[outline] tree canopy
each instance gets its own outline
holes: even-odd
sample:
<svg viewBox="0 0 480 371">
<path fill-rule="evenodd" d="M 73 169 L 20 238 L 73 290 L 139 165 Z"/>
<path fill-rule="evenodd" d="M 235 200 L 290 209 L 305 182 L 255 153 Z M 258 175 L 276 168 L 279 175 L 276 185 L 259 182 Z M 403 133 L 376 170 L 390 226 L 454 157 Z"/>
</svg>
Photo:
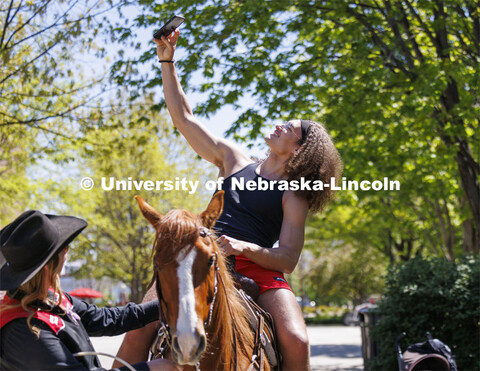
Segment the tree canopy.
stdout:
<svg viewBox="0 0 480 371">
<path fill-rule="evenodd" d="M 65 144 L 84 139 L 84 133 L 99 123 L 94 118 L 102 104 L 99 98 L 107 89 L 106 71 L 93 63 L 94 57 L 100 57 L 104 50 L 97 42 L 101 31 L 106 28 L 105 14 L 118 6 L 108 1 L 73 0 L 61 1 L 54 0 L 34 1 L 11 0 L 0 2 L 0 171 L 2 177 L 0 188 L 1 222 L 5 222 L 13 217 L 17 211 L 28 207 L 31 196 L 35 194 L 35 185 L 29 183 L 29 178 L 25 176 L 26 168 L 40 159 L 51 156 L 57 161 L 69 160 L 62 149 Z"/>
<path fill-rule="evenodd" d="M 54 205 L 58 213 L 77 215 L 88 221 L 89 226 L 79 239 L 81 243 L 70 253 L 71 259 L 85 262 L 75 274 L 80 277 L 100 278 L 106 276 L 128 283 L 131 290 L 131 301 L 141 302 L 152 277 L 151 250 L 155 236 L 154 231 L 141 214 L 134 197 L 137 193 L 163 214 L 176 207 L 200 212 L 208 202 L 209 194 L 205 189 L 201 188 L 196 192 L 169 190 L 161 187 L 152 190 L 120 189 L 110 189 L 114 181 L 166 181 L 178 178 L 205 183 L 207 173 L 204 167 L 198 167 L 198 160 L 193 152 L 181 138 L 175 136 L 165 119 L 159 114 L 141 118 L 137 112 L 104 112 L 105 127 L 88 133 L 87 138 L 91 144 L 77 148 L 77 159 L 70 167 L 76 170 L 65 174 L 60 178 L 43 183 L 43 193 L 48 195 L 47 205 Z M 80 179 L 87 176 L 93 179 L 95 186 L 90 190 L 80 189 Z M 183 161 L 177 161 L 180 155 Z"/>
<path fill-rule="evenodd" d="M 460 253 L 478 254 L 480 242 L 479 140 L 479 100 L 480 16 L 477 2 L 470 0 L 360 0 L 342 1 L 283 0 L 267 1 L 208 0 L 124 1 L 57 0 L 37 1 L 11 0 L 0 2 L 0 211 L 0 226 L 29 206 L 74 213 L 92 222 L 90 232 L 77 251 L 88 263 L 82 268 L 85 275 L 105 274 L 129 280 L 136 301 L 145 289 L 149 269 L 144 263 L 149 247 L 147 227 L 140 218 L 130 192 L 79 191 L 77 175 L 85 168 L 94 176 L 168 177 L 175 171 L 201 176 L 173 132 L 158 129 L 155 123 L 164 120 L 157 114 L 165 107 L 160 97 L 160 65 L 156 63 L 154 43 L 147 49 L 139 40 L 140 31 L 157 29 L 176 12 L 186 17 L 178 47 L 183 53 L 176 63 L 184 89 L 208 96 L 194 111 L 204 118 L 229 104 L 240 112 L 226 136 L 245 141 L 259 138 L 262 127 L 274 121 L 295 118 L 316 119 L 328 128 L 344 160 L 346 180 L 400 180 L 400 191 L 341 191 L 335 204 L 325 214 L 308 219 L 306 246 L 314 252 L 314 268 L 308 276 L 310 292 L 360 299 L 382 284 L 377 278 L 386 263 L 404 261 L 420 254 L 442 255 L 453 261 Z M 187 204 L 183 194 L 154 193 L 146 199 L 162 211 Z M 43 177 L 34 172 L 43 159 L 52 161 Z M 190 210 L 209 195 L 201 194 L 187 206 Z M 108 55 L 115 64 L 97 63 Z M 54 179 L 57 175 L 71 183 L 60 184 Z M 245 98 L 256 101 L 253 106 L 245 105 Z M 116 42 L 117 50 L 106 44 Z"/>
<path fill-rule="evenodd" d="M 239 108 L 242 97 L 252 95 L 256 102 L 255 107 L 244 109 L 227 133 L 232 135 L 247 129 L 249 139 L 256 138 L 266 121 L 299 117 L 317 120 L 325 124 L 335 139 L 345 163 L 345 176 L 350 179 L 374 179 L 387 177 L 401 181 L 401 190 L 393 193 L 357 192 L 349 201 L 357 208 L 369 211 L 364 226 L 383 227 L 379 232 L 387 254 L 397 251 L 406 258 L 417 252 L 429 250 L 452 259 L 460 252 L 478 253 L 480 225 L 479 155 L 478 138 L 480 29 L 478 3 L 468 0 L 436 1 L 414 0 L 321 1 L 301 0 L 255 1 L 149 1 L 141 1 L 143 12 L 127 27 L 158 27 L 175 12 L 186 18 L 179 44 L 187 53 L 178 63 L 184 87 L 208 93 L 209 98 L 197 108 L 197 113 L 207 115 L 225 105 Z M 118 61 L 114 75 L 135 87 L 149 88 L 162 82 L 157 77 L 144 83 L 134 75 L 125 76 L 126 69 L 153 61 L 153 47 L 135 59 Z M 190 78 L 199 71 L 203 77 L 202 83 L 192 87 Z M 153 68 L 158 74 L 159 66 Z"/>
</svg>

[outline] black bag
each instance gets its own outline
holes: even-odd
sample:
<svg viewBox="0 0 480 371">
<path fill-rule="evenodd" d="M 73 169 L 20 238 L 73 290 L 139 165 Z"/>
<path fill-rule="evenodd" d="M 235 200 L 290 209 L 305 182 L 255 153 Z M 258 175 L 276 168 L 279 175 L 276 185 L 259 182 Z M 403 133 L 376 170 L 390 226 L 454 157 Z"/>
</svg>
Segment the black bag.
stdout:
<svg viewBox="0 0 480 371">
<path fill-rule="evenodd" d="M 450 366 L 450 371 L 457 371 L 457 367 L 455 357 L 452 353 L 451 349 L 445 344 L 441 341 L 437 339 L 433 339 L 430 333 L 428 331 L 426 334 L 428 340 L 422 343 L 418 343 L 408 346 L 406 352 L 413 353 L 422 354 L 437 354 L 444 357 L 448 362 Z"/>
</svg>

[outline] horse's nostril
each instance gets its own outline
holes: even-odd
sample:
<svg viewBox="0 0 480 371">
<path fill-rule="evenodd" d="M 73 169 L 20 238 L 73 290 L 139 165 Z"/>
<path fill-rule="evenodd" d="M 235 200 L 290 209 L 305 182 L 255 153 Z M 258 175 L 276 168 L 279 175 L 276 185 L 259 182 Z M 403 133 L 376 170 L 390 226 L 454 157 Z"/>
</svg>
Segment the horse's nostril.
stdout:
<svg viewBox="0 0 480 371">
<path fill-rule="evenodd" d="M 194 355 L 197 357 L 201 355 L 204 351 L 206 347 L 206 336 L 202 335 L 204 336 L 200 336 L 199 344 L 197 350 L 196 354 Z"/>
<path fill-rule="evenodd" d="M 179 354 L 181 354 L 181 351 L 180 346 L 178 340 L 179 339 L 175 336 L 173 339 L 173 347 L 175 351 Z"/>
</svg>

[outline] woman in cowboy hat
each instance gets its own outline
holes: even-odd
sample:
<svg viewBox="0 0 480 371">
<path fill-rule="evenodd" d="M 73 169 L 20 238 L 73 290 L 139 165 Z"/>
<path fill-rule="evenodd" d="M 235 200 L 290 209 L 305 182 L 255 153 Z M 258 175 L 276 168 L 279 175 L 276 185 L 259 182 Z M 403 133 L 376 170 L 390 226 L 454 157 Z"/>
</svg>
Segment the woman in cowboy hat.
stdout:
<svg viewBox="0 0 480 371">
<path fill-rule="evenodd" d="M 61 292 L 59 276 L 65 261 L 69 243 L 88 225 L 84 220 L 70 216 L 48 215 L 32 210 L 24 213 L 0 231 L 0 290 L 8 290 L 0 309 L 0 368 L 29 370 L 48 369 L 102 369 L 97 356 L 88 355 L 75 357 L 75 353 L 94 351 L 88 336 L 113 336 L 138 328 L 158 319 L 158 301 L 139 305 L 130 303 L 123 307 L 109 308 L 99 308 Z M 133 365 L 134 369 L 157 370 L 179 369 L 174 363 L 163 359 Z"/>
</svg>

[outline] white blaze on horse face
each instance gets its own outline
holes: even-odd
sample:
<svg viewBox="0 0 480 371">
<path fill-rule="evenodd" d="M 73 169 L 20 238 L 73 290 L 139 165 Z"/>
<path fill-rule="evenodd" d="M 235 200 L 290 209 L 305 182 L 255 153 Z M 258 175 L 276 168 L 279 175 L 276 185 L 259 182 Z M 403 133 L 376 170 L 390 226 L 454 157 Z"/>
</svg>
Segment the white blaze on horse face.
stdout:
<svg viewBox="0 0 480 371">
<path fill-rule="evenodd" d="M 196 331 L 197 315 L 195 308 L 195 297 L 194 292 L 192 267 L 196 256 L 196 251 L 193 249 L 186 254 L 182 252 L 177 258 L 178 266 L 177 270 L 179 293 L 179 309 L 177 321 L 177 336 L 180 348 L 185 358 L 192 352 L 192 351 L 198 347 L 198 332 Z M 187 252 L 190 247 L 186 247 Z"/>
</svg>

